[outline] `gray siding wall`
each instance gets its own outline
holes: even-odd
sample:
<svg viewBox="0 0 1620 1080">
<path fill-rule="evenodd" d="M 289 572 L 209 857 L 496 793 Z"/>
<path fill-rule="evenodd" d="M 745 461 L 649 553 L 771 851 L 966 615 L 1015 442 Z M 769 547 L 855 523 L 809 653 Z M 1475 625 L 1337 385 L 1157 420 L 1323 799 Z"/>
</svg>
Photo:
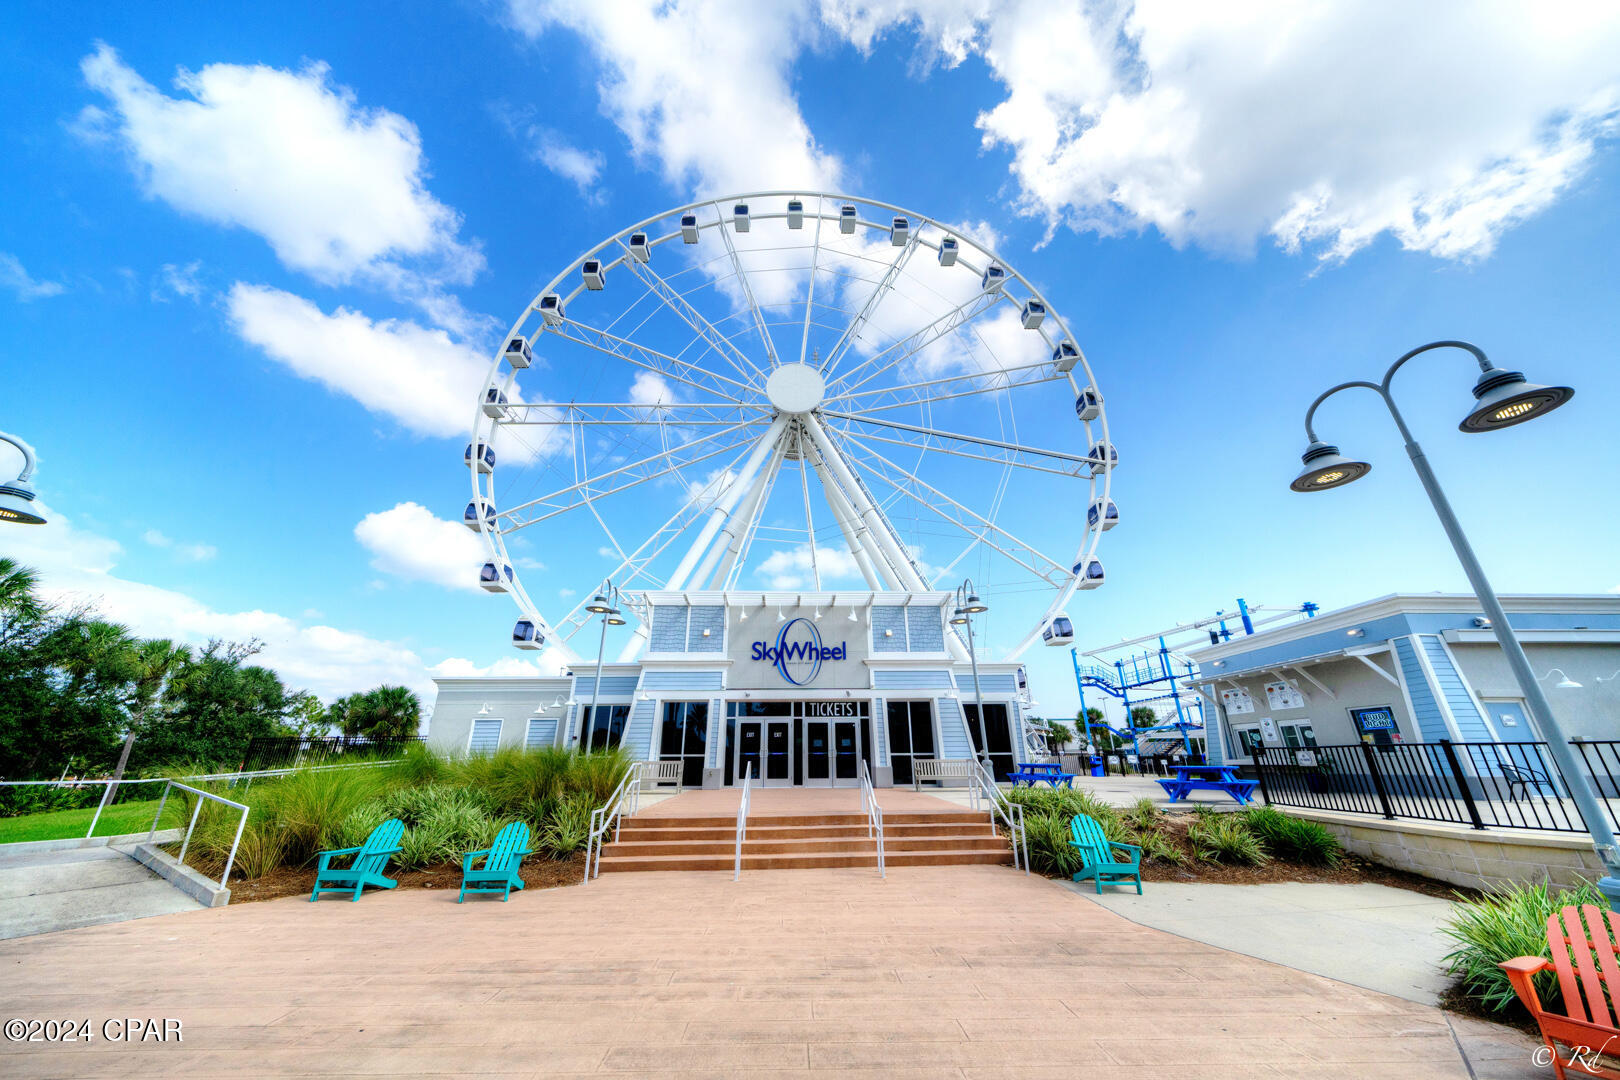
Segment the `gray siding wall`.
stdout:
<svg viewBox="0 0 1620 1080">
<path fill-rule="evenodd" d="M 709 691 L 723 689 L 723 671 L 651 671 L 643 674 L 642 687 L 649 691 Z"/>
<path fill-rule="evenodd" d="M 873 670 L 873 687 L 879 689 L 916 690 L 950 689 L 953 685 L 949 671 L 941 670 L 898 669 L 889 670 Z"/>
<path fill-rule="evenodd" d="M 877 605 L 871 609 L 871 620 L 873 647 L 873 653 L 903 653 L 908 651 L 905 608 L 897 605 Z M 885 631 L 892 631 L 892 636 L 885 635 Z"/>
<path fill-rule="evenodd" d="M 690 609 L 687 636 L 687 651 L 697 653 L 724 653 L 725 607 L 718 605 L 708 606 L 695 606 Z M 705 629 L 711 631 L 708 637 L 702 636 Z"/>
<path fill-rule="evenodd" d="M 649 652 L 684 652 L 687 634 L 688 612 L 687 607 L 667 606 L 654 607 L 649 644 Z"/>
<path fill-rule="evenodd" d="M 913 652 L 944 652 L 943 618 L 940 609 L 933 607 L 914 607 L 905 608 L 909 637 L 909 649 Z"/>
</svg>

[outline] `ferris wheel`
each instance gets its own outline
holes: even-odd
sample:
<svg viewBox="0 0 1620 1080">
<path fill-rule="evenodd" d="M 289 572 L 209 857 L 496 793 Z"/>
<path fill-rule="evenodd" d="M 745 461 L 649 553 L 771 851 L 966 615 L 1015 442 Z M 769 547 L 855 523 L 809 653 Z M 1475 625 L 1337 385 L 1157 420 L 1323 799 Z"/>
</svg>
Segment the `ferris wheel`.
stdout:
<svg viewBox="0 0 1620 1080">
<path fill-rule="evenodd" d="M 1068 645 L 1074 633 L 1065 609 L 1076 592 L 1104 584 L 1098 541 L 1119 519 L 1109 488 L 1117 458 L 1094 373 L 1065 321 L 1032 284 L 965 230 L 890 204 L 829 193 L 756 192 L 693 203 L 648 218 L 601 241 L 558 272 L 513 323 L 479 393 L 466 457 L 473 493 L 462 520 L 488 544 L 480 585 L 513 596 L 520 611 L 512 641 L 522 649 L 561 648 L 591 619 L 586 597 L 555 620 L 547 618 L 521 570 L 541 565 L 533 553 L 595 558 L 622 590 L 844 592 L 847 604 L 878 590 L 925 591 L 964 576 L 1035 599 L 1006 659 L 1015 659 L 1033 644 Z M 1048 554 L 1018 536 L 1031 521 L 1073 540 Z"/>
</svg>

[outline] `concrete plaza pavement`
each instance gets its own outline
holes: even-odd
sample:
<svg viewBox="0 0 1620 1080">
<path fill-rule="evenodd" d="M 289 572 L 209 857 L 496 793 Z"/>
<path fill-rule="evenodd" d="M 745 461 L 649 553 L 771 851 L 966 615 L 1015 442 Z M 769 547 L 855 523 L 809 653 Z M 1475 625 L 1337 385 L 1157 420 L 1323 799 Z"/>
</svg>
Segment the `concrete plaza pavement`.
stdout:
<svg viewBox="0 0 1620 1080">
<path fill-rule="evenodd" d="M 99 845 L 77 847 L 46 842 L 9 844 L 0 848 L 0 939 L 36 934 L 199 909 L 202 905 L 136 860 L 121 846 Z"/>
<path fill-rule="evenodd" d="M 1443 1015 L 1433 1008 L 1149 929 L 1080 899 L 1058 884 L 999 866 L 892 869 L 886 881 L 864 869 L 745 873 L 626 873 L 571 887 L 461 904 L 437 889 L 368 895 L 363 901 L 284 899 L 0 942 L 0 1013 L 6 1018 L 173 1018 L 182 1021 L 184 1043 L 0 1044 L 0 1073 L 10 1078 L 85 1075 L 293 1076 L 451 1073 L 472 1076 L 822 1077 L 840 1073 L 908 1077 L 1148 1077 L 1463 1080 L 1470 1075 Z"/>
</svg>

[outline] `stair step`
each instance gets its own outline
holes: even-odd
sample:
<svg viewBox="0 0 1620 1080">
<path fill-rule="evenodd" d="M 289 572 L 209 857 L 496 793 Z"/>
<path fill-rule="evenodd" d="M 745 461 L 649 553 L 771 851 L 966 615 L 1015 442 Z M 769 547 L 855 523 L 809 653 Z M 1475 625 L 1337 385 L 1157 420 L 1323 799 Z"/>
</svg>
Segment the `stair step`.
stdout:
<svg viewBox="0 0 1620 1080">
<path fill-rule="evenodd" d="M 602 872 L 685 870 L 690 871 L 729 871 L 734 869 L 734 857 L 709 855 L 659 855 L 611 856 L 605 850 L 599 866 Z M 820 853 L 810 854 L 743 855 L 743 870 L 832 868 L 847 867 L 875 868 L 875 856 L 870 853 Z M 905 866 L 976 864 L 1011 864 L 1011 851 L 959 850 L 886 852 L 886 863 L 888 867 Z"/>
<path fill-rule="evenodd" d="M 850 838 L 757 838 L 750 833 L 743 842 L 744 855 L 815 853 L 822 852 L 875 852 L 875 840 L 865 836 Z M 720 840 L 674 840 L 651 842 L 636 838 L 611 842 L 603 847 L 603 857 L 665 855 L 735 855 L 735 836 Z M 987 850 L 1007 850 L 1007 842 L 999 837 L 958 835 L 922 837 L 891 837 L 885 836 L 886 851 Z"/>
<path fill-rule="evenodd" d="M 751 814 L 748 819 L 748 827 L 812 827 L 865 826 L 867 815 L 860 812 L 830 814 Z M 721 817 L 717 816 L 685 817 L 666 816 L 628 817 L 622 821 L 622 830 L 659 829 L 735 829 L 735 815 Z M 991 822 L 989 813 L 964 810 L 938 813 L 884 813 L 885 826 L 902 826 L 954 825 Z"/>
<path fill-rule="evenodd" d="M 813 838 L 865 837 L 869 831 L 866 821 L 863 817 L 859 823 L 828 825 L 793 825 L 761 824 L 752 819 L 748 822 L 747 833 L 750 838 Z M 735 839 L 735 824 L 711 828 L 689 828 L 633 827 L 627 819 L 619 834 L 622 840 L 649 841 L 694 841 Z M 894 824 L 885 819 L 885 834 L 893 837 L 953 836 L 974 834 L 991 835 L 993 831 L 989 822 L 948 822 L 921 824 Z"/>
</svg>

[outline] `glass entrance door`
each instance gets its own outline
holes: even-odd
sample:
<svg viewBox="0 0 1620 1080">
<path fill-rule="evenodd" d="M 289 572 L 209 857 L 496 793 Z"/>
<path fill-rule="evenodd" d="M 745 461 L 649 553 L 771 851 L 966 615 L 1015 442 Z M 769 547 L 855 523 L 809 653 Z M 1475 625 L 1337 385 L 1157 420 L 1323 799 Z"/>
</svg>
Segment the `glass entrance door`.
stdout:
<svg viewBox="0 0 1620 1080">
<path fill-rule="evenodd" d="M 788 720 L 745 720 L 738 722 L 735 773 L 738 782 L 751 771 L 755 784 L 766 786 L 791 786 L 793 782 L 792 755 L 792 722 Z"/>
<path fill-rule="evenodd" d="M 855 721 L 806 720 L 805 725 L 804 753 L 805 757 L 803 774 L 805 786 L 830 787 L 859 787 L 859 765 L 861 750 L 859 724 Z"/>
</svg>

